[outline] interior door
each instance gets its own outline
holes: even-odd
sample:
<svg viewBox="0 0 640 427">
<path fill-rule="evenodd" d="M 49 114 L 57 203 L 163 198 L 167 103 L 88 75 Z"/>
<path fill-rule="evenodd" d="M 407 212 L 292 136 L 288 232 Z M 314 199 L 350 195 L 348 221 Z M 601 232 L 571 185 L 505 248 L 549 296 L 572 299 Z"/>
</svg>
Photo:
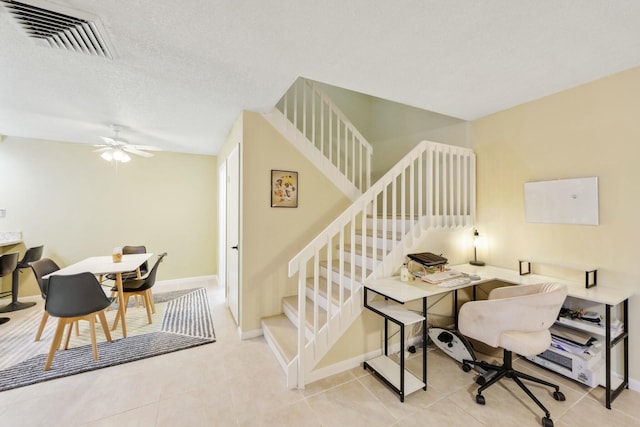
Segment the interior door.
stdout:
<svg viewBox="0 0 640 427">
<path fill-rule="evenodd" d="M 239 145 L 237 145 L 227 159 L 227 189 L 226 236 L 226 255 L 227 301 L 228 306 L 237 324 L 239 325 L 240 289 L 239 274 L 239 253 L 241 249 L 239 246 L 239 184 L 240 176 Z"/>
<path fill-rule="evenodd" d="M 227 298 L 228 294 L 226 275 L 227 263 L 227 227 L 226 223 L 227 211 L 227 169 L 226 160 L 220 164 L 218 172 L 218 241 L 218 275 L 219 283 L 225 285 L 225 298 Z"/>
</svg>

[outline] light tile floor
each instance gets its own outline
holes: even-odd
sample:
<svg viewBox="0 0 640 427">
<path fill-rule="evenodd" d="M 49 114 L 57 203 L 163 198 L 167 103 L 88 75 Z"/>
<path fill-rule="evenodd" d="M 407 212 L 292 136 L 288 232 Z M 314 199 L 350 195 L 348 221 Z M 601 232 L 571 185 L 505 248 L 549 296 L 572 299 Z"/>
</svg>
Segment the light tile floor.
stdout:
<svg viewBox="0 0 640 427">
<path fill-rule="evenodd" d="M 487 402 L 485 406 L 475 404 L 473 374 L 463 372 L 455 362 L 437 350 L 432 350 L 428 357 L 428 389 L 408 396 L 403 403 L 374 377 L 358 367 L 308 385 L 304 390 L 289 390 L 284 385 L 284 376 L 263 337 L 242 341 L 238 338 L 237 329 L 224 303 L 224 289 L 213 281 L 203 281 L 194 284 L 208 287 L 217 339 L 216 343 L 123 365 L 86 373 L 0 393 L 0 426 L 236 426 L 241 427 L 268 426 L 395 426 L 399 427 L 422 426 L 470 427 L 483 426 L 540 426 L 541 411 L 513 384 L 506 380 L 484 392 Z M 556 426 L 640 426 L 640 393 L 627 390 L 615 401 L 611 411 L 603 407 L 603 388 L 592 390 L 538 368 L 525 361 L 515 361 L 518 368 L 559 382 L 567 399 L 564 403 L 554 401 L 549 392 L 535 387 L 536 393 L 550 409 Z M 20 322 L 21 313 L 11 313 L 12 321 L 0 327 L 7 328 Z M 418 370 L 421 358 L 413 356 L 408 362 L 409 368 Z M 156 292 L 172 289 L 159 283 Z"/>
</svg>

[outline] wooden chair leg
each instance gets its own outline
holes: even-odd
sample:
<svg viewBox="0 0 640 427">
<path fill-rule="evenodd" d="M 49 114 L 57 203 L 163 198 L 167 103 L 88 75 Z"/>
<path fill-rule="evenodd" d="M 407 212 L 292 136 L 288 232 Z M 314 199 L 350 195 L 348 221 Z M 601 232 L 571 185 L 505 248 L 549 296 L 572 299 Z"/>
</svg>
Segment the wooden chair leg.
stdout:
<svg viewBox="0 0 640 427">
<path fill-rule="evenodd" d="M 124 303 L 123 310 L 125 315 L 130 295 L 129 294 L 125 294 L 124 296 L 125 302 L 119 301 L 119 305 Z M 116 316 L 112 330 L 115 330 L 117 327 L 120 319 L 120 315 L 119 317 L 117 313 Z"/>
<path fill-rule="evenodd" d="M 103 310 L 98 313 L 98 316 L 101 323 L 104 333 L 108 342 L 112 342 L 112 338 L 110 334 L 109 328 L 106 320 L 105 311 Z"/>
<path fill-rule="evenodd" d="M 110 298 L 112 301 L 116 301 L 117 293 L 116 291 L 111 291 Z M 106 310 L 110 310 L 111 309 L 111 305 L 106 309 Z"/>
<path fill-rule="evenodd" d="M 45 326 L 49 316 L 47 311 L 45 310 L 42 317 L 37 333 L 35 339 L 36 342 L 40 340 Z"/>
<path fill-rule="evenodd" d="M 150 324 L 152 324 L 151 307 L 148 297 L 148 294 L 145 292 L 140 295 L 144 302 L 146 310 L 149 323 Z"/>
<path fill-rule="evenodd" d="M 65 319 L 59 318 L 54 336 L 51 345 L 49 353 L 44 369 L 46 372 L 50 369 L 55 353 L 62 339 L 62 337 L 66 324 Z"/>
<path fill-rule="evenodd" d="M 152 312 L 154 314 L 156 313 L 155 306 L 153 298 L 152 290 L 148 288 L 147 292 L 149 301 L 151 306 Z"/>
<path fill-rule="evenodd" d="M 75 325 L 76 336 L 80 336 L 79 325 L 79 321 L 77 321 L 76 320 Z"/>
<path fill-rule="evenodd" d="M 65 351 L 66 349 L 67 351 L 70 340 L 70 336 L 71 337 L 74 324 L 74 322 L 77 327 L 78 322 L 76 321 L 77 322 L 70 321 L 72 322 L 64 322 L 68 324 L 68 325 L 65 343 L 64 348 Z"/>
<path fill-rule="evenodd" d="M 96 338 L 95 323 L 95 313 L 93 313 L 88 316 L 87 320 L 89 321 L 91 337 L 91 340 L 93 352 L 93 358 L 96 362 L 98 359 L 97 342 Z"/>
</svg>

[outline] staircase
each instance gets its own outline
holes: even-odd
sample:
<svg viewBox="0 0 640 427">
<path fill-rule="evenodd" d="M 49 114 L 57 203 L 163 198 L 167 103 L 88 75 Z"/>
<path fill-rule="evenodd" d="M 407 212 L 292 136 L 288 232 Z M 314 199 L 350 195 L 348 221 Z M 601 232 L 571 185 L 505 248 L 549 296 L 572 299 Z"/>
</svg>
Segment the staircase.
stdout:
<svg viewBox="0 0 640 427">
<path fill-rule="evenodd" d="M 341 214 L 289 262 L 289 277 L 297 277 L 298 293 L 282 299 L 283 314 L 263 319 L 262 324 L 264 335 L 286 374 L 288 387 L 304 388 L 306 378 L 314 367 L 363 311 L 363 284 L 367 278 L 389 276 L 395 273 L 403 263 L 406 254 L 416 248 L 424 232 L 432 228 L 451 229 L 473 225 L 475 217 L 475 156 L 470 149 L 423 141 L 410 152 L 379 180 L 365 191 Z"/>
<path fill-rule="evenodd" d="M 270 123 L 336 185 L 349 199 L 354 200 L 370 187 L 372 147 L 343 113 L 314 82 L 299 78 L 270 112 L 264 116 Z"/>
</svg>

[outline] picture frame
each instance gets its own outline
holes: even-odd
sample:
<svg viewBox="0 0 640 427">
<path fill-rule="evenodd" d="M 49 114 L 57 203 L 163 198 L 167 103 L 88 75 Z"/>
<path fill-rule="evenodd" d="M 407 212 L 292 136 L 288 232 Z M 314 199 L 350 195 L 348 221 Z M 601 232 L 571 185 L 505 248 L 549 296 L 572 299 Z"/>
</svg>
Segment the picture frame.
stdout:
<svg viewBox="0 0 640 427">
<path fill-rule="evenodd" d="M 298 172 L 294 171 L 280 170 L 271 169 L 271 207 L 298 208 L 298 202 L 299 190 L 298 185 Z"/>
</svg>

